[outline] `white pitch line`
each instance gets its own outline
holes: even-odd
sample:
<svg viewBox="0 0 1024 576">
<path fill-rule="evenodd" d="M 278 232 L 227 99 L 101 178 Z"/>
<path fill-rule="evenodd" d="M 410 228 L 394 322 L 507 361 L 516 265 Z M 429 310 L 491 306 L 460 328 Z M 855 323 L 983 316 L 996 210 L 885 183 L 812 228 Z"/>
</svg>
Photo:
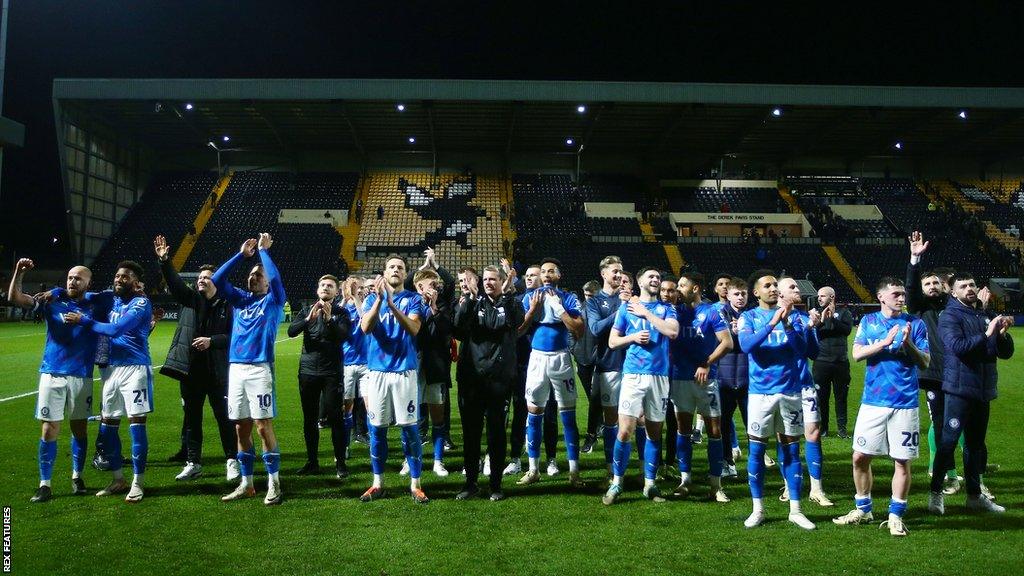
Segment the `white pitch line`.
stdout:
<svg viewBox="0 0 1024 576">
<path fill-rule="evenodd" d="M 2 403 L 26 397 L 35 395 L 39 392 L 37 390 L 35 391 L 27 392 L 13 396 L 4 398 L 0 398 L 0 403 Z M 275 344 L 288 340 L 293 338 L 284 338 L 275 341 Z M 150 368 L 156 370 L 162 367 L 164 365 L 155 365 Z M 94 382 L 102 380 L 98 377 L 93 379 Z M 294 355 L 292 354 L 286 354 L 281 355 Z"/>
<path fill-rule="evenodd" d="M 0 339 L 7 339 L 27 337 L 33 337 L 44 336 L 46 332 L 44 330 L 43 332 L 29 333 L 28 334 L 14 335 L 0 336 Z"/>
</svg>

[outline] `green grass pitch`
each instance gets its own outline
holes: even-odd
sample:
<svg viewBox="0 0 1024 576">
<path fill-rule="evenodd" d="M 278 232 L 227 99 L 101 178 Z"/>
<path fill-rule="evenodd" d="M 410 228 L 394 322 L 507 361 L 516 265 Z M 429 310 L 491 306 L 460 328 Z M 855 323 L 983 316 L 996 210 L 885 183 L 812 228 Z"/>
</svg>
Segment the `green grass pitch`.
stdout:
<svg viewBox="0 0 1024 576">
<path fill-rule="evenodd" d="M 363 505 L 356 498 L 370 483 L 367 447 L 353 444 L 352 477 L 342 482 L 329 475 L 301 478 L 293 473 L 305 461 L 296 375 L 300 341 L 290 339 L 277 344 L 279 415 L 275 423 L 281 448 L 284 505 L 267 508 L 257 499 L 224 505 L 218 498 L 232 488 L 225 482 L 211 413 L 206 413 L 205 477 L 193 482 L 174 482 L 179 465 L 164 462 L 177 448 L 181 418 L 177 382 L 158 375 L 155 386 L 155 411 L 150 417 L 150 456 L 144 502 L 129 506 L 121 498 L 71 497 L 69 431 L 62 427 L 54 476 L 55 500 L 42 506 L 28 503 L 38 481 L 36 457 L 39 424 L 33 417 L 35 394 L 0 402 L 0 504 L 10 509 L 13 574 L 222 574 L 227 572 L 317 574 L 668 574 L 685 573 L 746 574 L 871 574 L 1018 573 L 1024 563 L 1024 453 L 1020 452 L 1023 357 L 1000 363 L 1000 398 L 994 403 L 988 441 L 990 460 L 1002 466 L 985 481 L 1008 511 L 1000 517 L 967 514 L 962 494 L 947 498 L 947 516 L 939 518 L 926 514 L 927 446 L 913 466 L 914 481 L 906 520 L 911 535 L 898 540 L 876 526 L 836 527 L 829 520 L 853 507 L 849 441 L 825 438 L 825 488 L 837 504 L 828 510 L 806 500 L 803 508 L 819 529 L 807 533 L 786 522 L 787 506 L 774 498 L 782 482 L 776 468 L 768 471 L 767 525 L 746 531 L 741 523 L 751 509 L 746 481 L 725 481 L 731 504 L 712 504 L 692 497 L 656 505 L 641 498 L 636 479 L 640 471 L 635 455 L 629 471 L 634 480 L 619 504 L 602 506 L 604 467 L 600 446 L 581 460 L 587 487 L 576 492 L 567 487 L 563 450 L 560 476 L 520 490 L 506 477 L 507 500 L 457 502 L 452 498 L 461 486 L 461 449 L 447 456 L 450 478 L 435 478 L 426 462 L 423 483 L 432 503 L 418 506 L 407 497 L 405 480 L 399 476 L 400 444 L 393 430 L 387 480 L 392 498 Z M 44 334 L 41 325 L 1 324 L 0 329 L 0 399 L 35 392 Z M 888 504 L 891 463 L 876 461 L 875 507 L 881 522 Z M 155 364 L 163 362 L 175 324 L 163 322 L 150 339 Z M 851 428 L 861 388 L 863 366 L 855 363 L 851 394 Z M 700 484 L 706 471 L 705 444 L 695 448 L 694 476 Z M 110 477 L 89 467 L 84 476 L 90 490 L 99 490 Z M 330 464 L 329 434 L 323 433 L 321 464 Z M 257 462 L 257 488 L 266 488 Z M 456 417 L 454 442 L 463 444 Z M 1024 329 L 1015 328 L 1017 343 L 1024 341 Z M 90 443 L 95 438 L 95 423 L 90 423 Z"/>
</svg>

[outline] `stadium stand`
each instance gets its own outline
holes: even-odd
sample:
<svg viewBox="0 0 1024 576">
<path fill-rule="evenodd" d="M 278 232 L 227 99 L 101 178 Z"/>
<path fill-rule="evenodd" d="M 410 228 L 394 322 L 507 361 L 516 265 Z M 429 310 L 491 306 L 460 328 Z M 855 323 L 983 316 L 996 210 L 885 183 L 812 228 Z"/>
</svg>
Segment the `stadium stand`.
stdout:
<svg viewBox="0 0 1024 576">
<path fill-rule="evenodd" d="M 467 265 L 480 269 L 484 266 L 498 263 L 503 254 L 503 239 L 501 213 L 503 179 L 483 176 L 446 174 L 434 178 L 428 173 L 379 172 L 368 175 L 368 193 L 357 245 L 359 259 L 365 261 L 362 269 L 367 272 L 381 271 L 387 254 L 396 253 L 409 257 L 418 267 L 422 259 L 422 252 L 427 246 L 434 247 L 440 264 L 452 271 Z"/>
<path fill-rule="evenodd" d="M 158 235 L 164 235 L 173 247 L 177 247 L 190 231 L 190 226 L 218 180 L 215 172 L 168 172 L 155 175 L 142 197 L 125 215 L 114 233 L 107 241 L 91 265 L 96 289 L 106 288 L 112 281 L 117 263 L 123 260 L 135 260 L 145 268 L 147 286 L 152 289 L 159 284 L 160 274 L 153 250 L 153 239 Z"/>
<path fill-rule="evenodd" d="M 768 188 L 722 188 L 721 194 L 714 187 L 701 187 L 697 188 L 670 188 L 663 190 L 669 211 L 678 212 L 729 212 L 752 213 L 775 213 L 787 211 L 777 190 Z"/>
<path fill-rule="evenodd" d="M 191 270 L 206 262 L 218 265 L 234 255 L 243 240 L 260 232 L 270 232 L 274 237 L 273 257 L 281 272 L 289 299 L 296 300 L 307 296 L 313 292 L 316 280 L 324 273 L 337 273 L 341 239 L 331 224 L 299 224 L 278 222 L 280 211 L 288 209 L 348 209 L 352 203 L 359 178 L 355 173 L 305 173 L 248 171 L 236 173 L 185 265 L 184 270 Z M 240 282 L 246 271 L 236 271 L 235 280 Z"/>
</svg>

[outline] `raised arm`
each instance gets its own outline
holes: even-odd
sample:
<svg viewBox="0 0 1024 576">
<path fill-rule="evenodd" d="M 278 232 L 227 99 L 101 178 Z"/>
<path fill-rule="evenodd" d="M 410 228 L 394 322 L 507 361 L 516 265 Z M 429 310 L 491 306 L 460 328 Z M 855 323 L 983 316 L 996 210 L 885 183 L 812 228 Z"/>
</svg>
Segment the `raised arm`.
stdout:
<svg viewBox="0 0 1024 576">
<path fill-rule="evenodd" d="M 21 307 L 28 307 L 33 305 L 34 301 L 32 297 L 22 292 L 22 284 L 25 273 L 34 266 L 33 260 L 26 258 L 22 258 L 16 263 L 9 288 L 8 298 L 11 303 Z"/>
<path fill-rule="evenodd" d="M 195 299 L 197 295 L 196 291 L 190 287 L 183 281 L 171 262 L 170 253 L 170 246 L 168 245 L 164 236 L 160 235 L 155 238 L 154 243 L 154 249 L 159 261 L 162 274 L 167 284 L 169 291 L 178 303 L 183 306 L 191 306 L 195 303 Z"/>
<path fill-rule="evenodd" d="M 245 297 L 244 293 L 232 285 L 228 279 L 231 272 L 242 260 L 253 255 L 255 251 L 256 243 L 256 239 L 248 239 L 242 245 L 239 252 L 221 266 L 213 275 L 211 279 L 218 290 L 222 292 L 225 298 L 230 302 L 235 303 L 241 300 Z"/>
<path fill-rule="evenodd" d="M 258 245 L 260 258 L 269 284 L 270 290 L 275 302 L 280 305 L 284 304 L 286 300 L 286 296 L 279 272 L 270 256 L 269 251 L 272 244 L 272 238 L 270 234 L 261 232 Z"/>
<path fill-rule="evenodd" d="M 910 257 L 906 271 L 905 286 L 907 294 L 907 309 L 912 313 L 917 313 L 926 309 L 923 291 L 921 285 L 921 272 L 920 261 L 928 246 L 929 242 L 923 240 L 922 234 L 915 230 L 908 239 L 910 250 Z"/>
</svg>

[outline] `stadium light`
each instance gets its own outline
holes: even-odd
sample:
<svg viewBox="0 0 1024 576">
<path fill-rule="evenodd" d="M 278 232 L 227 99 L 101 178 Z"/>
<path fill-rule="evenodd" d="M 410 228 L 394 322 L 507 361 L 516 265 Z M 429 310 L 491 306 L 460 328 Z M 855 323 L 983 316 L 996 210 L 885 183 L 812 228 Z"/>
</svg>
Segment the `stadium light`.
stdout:
<svg viewBox="0 0 1024 576">
<path fill-rule="evenodd" d="M 572 146 L 574 143 L 574 139 L 570 137 L 565 140 L 566 145 L 568 146 Z"/>
<path fill-rule="evenodd" d="M 581 114 L 585 113 L 587 109 L 586 106 L 581 104 L 577 106 L 576 111 Z"/>
<path fill-rule="evenodd" d="M 772 109 L 771 113 L 773 117 L 779 117 L 783 114 L 781 108 L 777 107 Z"/>
<path fill-rule="evenodd" d="M 959 111 L 958 116 L 960 119 L 965 120 L 967 119 L 967 112 L 966 110 L 963 110 Z"/>
<path fill-rule="evenodd" d="M 897 141 L 894 145 L 894 148 L 898 150 L 902 150 L 903 147 L 902 142 Z"/>
<path fill-rule="evenodd" d="M 410 144 L 414 144 L 416 142 L 416 138 L 412 136 L 410 136 L 409 138 L 408 136 L 408 141 Z"/>
<path fill-rule="evenodd" d="M 224 135 L 223 137 L 223 141 L 226 142 L 230 141 L 230 137 L 228 135 Z"/>
<path fill-rule="evenodd" d="M 396 108 L 398 112 L 404 112 L 405 110 L 405 105 L 401 103 L 400 103 L 396 105 Z"/>
<path fill-rule="evenodd" d="M 194 107 L 192 103 L 186 103 L 185 105 L 185 109 L 191 111 Z"/>
</svg>

